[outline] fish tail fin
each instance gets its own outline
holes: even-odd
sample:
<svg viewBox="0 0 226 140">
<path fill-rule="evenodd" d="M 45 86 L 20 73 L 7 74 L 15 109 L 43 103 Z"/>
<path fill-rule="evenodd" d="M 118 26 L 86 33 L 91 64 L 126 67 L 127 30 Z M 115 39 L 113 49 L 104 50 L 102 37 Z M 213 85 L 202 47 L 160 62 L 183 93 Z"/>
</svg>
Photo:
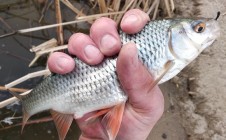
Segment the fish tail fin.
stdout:
<svg viewBox="0 0 226 140">
<path fill-rule="evenodd" d="M 107 133 L 109 138 L 109 140 L 115 140 L 116 137 L 118 133 L 119 129 L 120 128 L 123 115 L 125 106 L 125 102 L 122 103 L 113 107 L 104 117 L 102 121 L 102 123 L 106 128 Z"/>
<path fill-rule="evenodd" d="M 27 122 L 31 115 L 30 116 L 24 107 L 23 102 L 23 97 L 26 95 L 23 96 L 16 93 L 12 91 L 11 92 L 8 88 L 8 92 L 10 93 L 21 101 L 22 105 L 23 118 L 22 125 L 21 133 L 22 133 L 25 126 Z"/>
</svg>

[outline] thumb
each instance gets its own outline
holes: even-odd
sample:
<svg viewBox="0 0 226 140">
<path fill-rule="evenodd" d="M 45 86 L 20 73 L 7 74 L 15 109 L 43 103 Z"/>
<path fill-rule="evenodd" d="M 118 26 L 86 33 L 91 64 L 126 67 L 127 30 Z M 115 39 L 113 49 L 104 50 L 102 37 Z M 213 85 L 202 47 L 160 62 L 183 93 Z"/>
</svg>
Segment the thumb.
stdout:
<svg viewBox="0 0 226 140">
<path fill-rule="evenodd" d="M 162 115 L 164 108 L 164 101 L 163 96 L 158 86 L 155 86 L 151 91 L 150 88 L 151 85 L 154 80 L 149 71 L 143 65 L 138 58 L 138 52 L 136 47 L 134 43 L 129 43 L 125 45 L 124 45 L 121 50 L 117 61 L 117 71 L 120 81 L 121 84 L 125 92 L 128 94 L 129 98 L 129 103 L 136 112 L 141 114 L 144 115 L 150 116 L 150 114 L 154 115 L 155 113 L 157 119 Z"/>
</svg>

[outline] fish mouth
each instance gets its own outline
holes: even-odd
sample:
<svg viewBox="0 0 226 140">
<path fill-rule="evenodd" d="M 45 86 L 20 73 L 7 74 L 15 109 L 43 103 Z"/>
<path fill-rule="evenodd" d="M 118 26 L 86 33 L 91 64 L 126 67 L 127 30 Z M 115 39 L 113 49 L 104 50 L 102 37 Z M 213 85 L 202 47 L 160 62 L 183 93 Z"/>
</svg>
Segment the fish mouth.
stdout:
<svg viewBox="0 0 226 140">
<path fill-rule="evenodd" d="M 209 22 L 208 20 L 210 28 L 212 28 L 212 31 L 210 32 L 212 32 L 208 37 L 202 44 L 202 46 L 209 46 L 210 45 L 217 40 L 218 37 L 220 37 L 220 27 L 218 23 L 215 19 L 211 19 Z"/>
<path fill-rule="evenodd" d="M 208 46 L 212 44 L 216 39 L 215 37 L 215 39 L 209 38 L 207 38 L 202 44 L 202 46 Z"/>
</svg>

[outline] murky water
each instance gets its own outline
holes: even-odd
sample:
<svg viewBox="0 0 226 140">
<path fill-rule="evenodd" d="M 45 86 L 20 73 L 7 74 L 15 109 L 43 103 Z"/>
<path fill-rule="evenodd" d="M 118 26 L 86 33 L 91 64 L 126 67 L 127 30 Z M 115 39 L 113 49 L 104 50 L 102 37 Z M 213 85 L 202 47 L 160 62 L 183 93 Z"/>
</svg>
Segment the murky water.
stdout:
<svg viewBox="0 0 226 140">
<path fill-rule="evenodd" d="M 28 51 L 31 46 L 38 45 L 52 38 L 56 38 L 56 28 L 51 29 L 24 34 L 25 35 L 18 34 L 4 38 L 0 38 L 0 86 L 4 85 L 14 80 L 31 72 L 46 68 L 42 64 L 47 59 L 43 58 L 36 66 L 32 68 L 28 68 L 28 65 L 35 55 Z M 43 20 L 39 24 L 39 20 L 42 15 L 42 10 L 45 5 L 44 3 L 41 4 L 37 2 L 42 0 L 0 0 L 0 17 L 6 22 L 15 30 L 24 29 L 42 25 L 55 23 L 55 16 L 54 3 L 50 4 L 48 9 L 45 13 Z M 43 123 L 33 124 L 25 126 L 23 134 L 21 136 L 21 126 L 18 126 L 7 129 L 4 128 L 10 125 L 1 121 L 7 117 L 22 117 L 21 109 L 21 105 L 14 105 L 0 109 L 0 140 L 21 140 L 19 139 L 28 140 L 38 140 L 42 139 L 43 140 L 58 139 L 58 138 L 55 126 L 52 121 Z M 73 32 L 87 31 L 89 25 L 83 22 L 82 24 L 66 26 L 64 31 L 65 39 L 66 43 L 68 39 Z M 74 20 L 76 15 L 68 8 L 62 4 L 61 5 L 63 21 L 69 21 Z M 77 127 L 75 123 L 73 123 L 70 129 L 66 139 L 78 139 L 80 132 Z M 88 13 L 92 12 L 91 8 L 86 1 L 80 1 L 72 1 L 75 6 L 80 9 L 83 7 L 83 12 Z M 42 78 L 36 78 L 27 81 L 17 86 L 21 88 L 33 88 L 36 84 L 40 82 Z M 0 35 L 11 32 L 11 30 L 0 20 Z M 0 101 L 8 98 L 12 96 L 8 92 L 0 91 Z M 47 113 L 42 113 L 34 116 L 30 119 L 38 119 L 49 115 L 47 111 Z M 13 119 L 13 125 L 20 123 L 21 119 Z M 49 3 L 52 1 L 50 0 L 47 2 Z"/>
</svg>

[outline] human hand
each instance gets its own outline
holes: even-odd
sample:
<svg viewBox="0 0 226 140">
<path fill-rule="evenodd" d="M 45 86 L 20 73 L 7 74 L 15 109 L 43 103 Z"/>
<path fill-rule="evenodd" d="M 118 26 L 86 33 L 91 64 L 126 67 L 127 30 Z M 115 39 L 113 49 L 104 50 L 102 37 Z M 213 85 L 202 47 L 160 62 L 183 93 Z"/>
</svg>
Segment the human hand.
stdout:
<svg viewBox="0 0 226 140">
<path fill-rule="evenodd" d="M 138 59 L 137 49 L 133 43 L 128 43 L 121 48 L 121 43 L 117 29 L 116 24 L 113 20 L 106 18 L 100 18 L 92 25 L 89 36 L 81 33 L 77 33 L 71 36 L 69 43 L 69 52 L 88 64 L 95 65 L 101 62 L 105 56 L 111 56 L 118 53 L 120 51 L 117 61 L 117 71 L 119 78 L 124 90 L 129 97 L 128 101 L 125 108 L 119 132 L 116 139 L 123 140 L 145 140 L 153 127 L 162 115 L 164 108 L 164 99 L 160 89 L 156 86 L 150 91 L 149 89 L 153 80 L 150 74 Z M 127 33 L 132 34 L 138 32 L 142 29 L 149 19 L 147 15 L 138 9 L 134 9 L 127 12 L 124 16 L 120 25 L 122 30 Z M 84 123 L 86 119 L 92 116 L 93 112 L 86 114 L 83 118 L 76 120 L 82 132 L 79 140 L 108 139 L 101 124 L 98 120 L 96 122 L 88 124 Z M 53 72 L 61 74 L 64 74 L 72 71 L 75 66 L 74 60 L 69 56 L 60 52 L 55 52 L 49 57 L 48 62 L 49 69 Z"/>
</svg>

